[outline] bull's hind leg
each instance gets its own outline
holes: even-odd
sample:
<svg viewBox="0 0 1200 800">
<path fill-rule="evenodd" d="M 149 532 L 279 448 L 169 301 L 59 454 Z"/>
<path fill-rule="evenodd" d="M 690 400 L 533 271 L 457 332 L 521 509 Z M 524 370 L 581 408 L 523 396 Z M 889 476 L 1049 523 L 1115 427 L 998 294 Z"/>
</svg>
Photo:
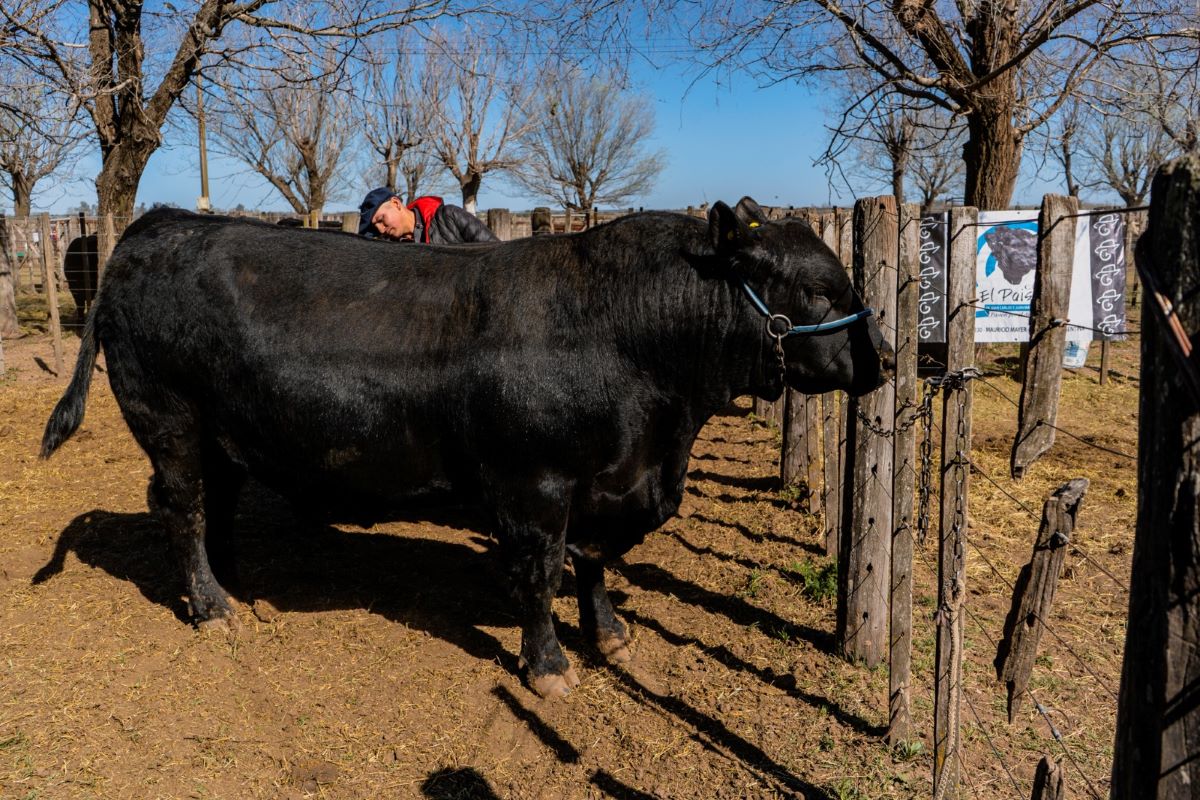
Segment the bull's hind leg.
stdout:
<svg viewBox="0 0 1200 800">
<path fill-rule="evenodd" d="M 168 533 L 172 550 L 184 574 L 188 606 L 193 619 L 201 626 L 223 623 L 234 615 L 226 594 L 217 582 L 211 570 L 205 544 L 205 503 L 200 459 L 192 454 L 167 455 L 150 456 L 156 470 L 147 493 L 150 506 Z"/>
<path fill-rule="evenodd" d="M 220 584 L 237 592 L 239 584 L 236 562 L 236 550 L 233 529 L 238 499 L 245 481 L 245 470 L 227 457 L 217 444 L 211 443 L 205 447 L 203 469 L 205 548 L 210 566 Z"/>
<path fill-rule="evenodd" d="M 605 586 L 604 567 L 602 562 L 585 556 L 580 552 L 572 551 L 572 560 L 575 572 L 581 631 L 585 636 L 590 637 L 601 654 L 611 663 L 628 663 L 631 659 L 628 647 L 628 635 L 625 625 L 614 612 Z"/>
</svg>

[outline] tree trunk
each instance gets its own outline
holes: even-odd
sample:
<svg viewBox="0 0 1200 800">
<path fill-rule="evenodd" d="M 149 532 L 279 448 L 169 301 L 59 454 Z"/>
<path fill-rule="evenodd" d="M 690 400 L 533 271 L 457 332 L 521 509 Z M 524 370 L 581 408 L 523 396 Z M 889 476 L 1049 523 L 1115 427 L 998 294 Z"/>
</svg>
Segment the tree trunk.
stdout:
<svg viewBox="0 0 1200 800">
<path fill-rule="evenodd" d="M 898 164 L 893 166 L 892 173 L 892 194 L 896 199 L 897 207 L 904 205 L 904 168 Z"/>
<path fill-rule="evenodd" d="M 1062 151 L 1062 160 L 1064 168 L 1064 174 L 1068 196 L 1079 198 L 1079 186 L 1074 180 L 1072 162 L 1073 142 L 1073 138 L 1069 133 L 1064 135 L 1061 145 Z"/>
<path fill-rule="evenodd" d="M 1018 174 L 1023 146 L 1023 135 L 1013 128 L 1011 111 L 1004 103 L 990 108 L 985 102 L 984 107 L 967 114 L 968 140 L 964 147 L 964 160 L 966 172 L 964 205 L 984 210 L 1004 209 L 1009 205 Z"/>
<path fill-rule="evenodd" d="M 14 217 L 26 218 L 30 216 L 31 199 L 33 184 L 23 173 L 10 171 L 9 175 L 13 193 L 14 211 Z"/>
<path fill-rule="evenodd" d="M 474 214 L 476 209 L 476 199 L 482 180 L 482 173 L 471 172 L 466 176 L 466 180 L 462 182 L 461 189 L 464 210 Z"/>
<path fill-rule="evenodd" d="M 99 215 L 112 214 L 118 231 L 123 230 L 131 221 L 136 199 L 136 193 L 147 162 L 157 146 L 157 140 L 135 144 L 123 144 L 104 154 L 101 171 L 96 179 Z"/>
<path fill-rule="evenodd" d="M 397 184 L 398 174 L 398 163 L 389 160 L 387 163 L 387 170 L 386 185 L 394 190 Z"/>
<path fill-rule="evenodd" d="M 15 259 L 10 255 L 14 252 L 11 241 L 9 221 L 0 215 L 0 337 L 15 337 L 19 332 L 15 294 Z"/>
</svg>

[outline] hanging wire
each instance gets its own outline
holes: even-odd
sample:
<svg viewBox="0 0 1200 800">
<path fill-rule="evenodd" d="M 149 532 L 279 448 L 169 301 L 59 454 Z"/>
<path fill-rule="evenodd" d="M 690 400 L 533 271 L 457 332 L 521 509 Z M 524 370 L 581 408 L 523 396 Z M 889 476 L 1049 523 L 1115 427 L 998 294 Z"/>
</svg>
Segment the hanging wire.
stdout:
<svg viewBox="0 0 1200 800">
<path fill-rule="evenodd" d="M 1051 720 L 1047 711 L 1036 699 L 1031 690 L 1026 688 L 1025 692 L 1050 729 L 1052 735 L 1087 786 L 1090 795 L 1097 800 L 1101 800 L 1101 796 L 1075 757 L 1071 749 L 1067 747 L 1065 740 Z"/>
<path fill-rule="evenodd" d="M 989 475 L 985 470 L 972 460 L 970 463 L 973 470 L 1003 493 L 1010 499 L 1022 508 L 1032 518 L 1040 524 L 1041 517 L 1037 514 L 1026 504 L 1006 490 Z M 1112 580 L 1115 584 L 1127 593 L 1130 591 L 1128 585 L 1115 576 L 1099 562 L 1078 547 L 1073 551 Z"/>
<path fill-rule="evenodd" d="M 969 694 L 964 689 L 960 691 L 960 695 L 966 702 L 977 723 L 978 728 L 991 748 L 1013 787 L 1017 797 L 1023 799 L 1025 795 L 1009 768 L 1007 762 L 999 750 L 995 745 Z"/>
<path fill-rule="evenodd" d="M 1073 754 L 1062 735 L 1054 725 L 1045 708 L 1034 697 L 1031 690 L 1026 688 L 1025 693 L 1030 699 L 1049 727 L 1052 736 L 1084 780 L 1094 800 L 1103 800 Z M 965 603 L 963 608 L 989 642 L 993 650 L 997 648 L 997 643 L 988 633 L 986 629 Z"/>
</svg>

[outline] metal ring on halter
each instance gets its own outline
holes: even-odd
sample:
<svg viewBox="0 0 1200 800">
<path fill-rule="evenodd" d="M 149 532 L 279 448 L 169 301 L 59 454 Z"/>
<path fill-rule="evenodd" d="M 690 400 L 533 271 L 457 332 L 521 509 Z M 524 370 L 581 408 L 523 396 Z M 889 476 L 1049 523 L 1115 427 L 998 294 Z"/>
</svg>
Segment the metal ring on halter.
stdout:
<svg viewBox="0 0 1200 800">
<path fill-rule="evenodd" d="M 772 314 L 768 316 L 766 323 L 766 334 L 770 337 L 780 341 L 784 338 L 789 335 L 793 327 L 792 323 L 789 318 L 781 314 Z M 783 322 L 783 329 L 777 333 L 772 327 L 772 324 L 777 321 Z"/>
</svg>

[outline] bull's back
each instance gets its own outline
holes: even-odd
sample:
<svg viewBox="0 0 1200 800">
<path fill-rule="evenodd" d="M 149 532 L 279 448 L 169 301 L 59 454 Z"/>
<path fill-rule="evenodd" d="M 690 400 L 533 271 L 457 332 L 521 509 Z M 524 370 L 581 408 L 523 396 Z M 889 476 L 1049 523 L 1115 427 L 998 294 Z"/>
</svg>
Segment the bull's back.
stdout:
<svg viewBox="0 0 1200 800">
<path fill-rule="evenodd" d="M 111 382 L 126 414 L 167 414 L 182 404 L 204 432 L 268 483 L 302 493 L 317 488 L 389 495 L 445 490 L 453 477 L 445 467 L 447 386 L 456 371 L 445 362 L 455 360 L 449 340 L 432 324 L 429 309 L 444 291 L 403 291 L 398 274 L 371 263 L 353 238 L 236 224 L 212 225 L 189 218 L 165 219 L 124 237 L 107 269 L 103 297 L 97 309 L 97 329 L 107 357 Z"/>
<path fill-rule="evenodd" d="M 604 355 L 586 355 L 582 370 L 576 345 L 564 341 L 560 307 L 530 268 L 521 244 L 503 250 L 427 248 L 368 242 L 355 237 L 170 215 L 126 234 L 108 267 L 97 322 L 114 389 L 128 418 L 147 406 L 162 414 L 182 403 L 206 433 L 264 481 L 284 491 L 369 495 L 398 501 L 415 494 L 475 491 L 479 469 L 520 462 L 569 471 L 587 471 L 582 455 L 604 462 L 596 449 L 581 454 L 577 432 L 613 428 L 623 410 L 612 400 L 624 387 L 606 387 Z M 496 281 L 496 256 L 506 259 L 507 280 Z"/>
</svg>

